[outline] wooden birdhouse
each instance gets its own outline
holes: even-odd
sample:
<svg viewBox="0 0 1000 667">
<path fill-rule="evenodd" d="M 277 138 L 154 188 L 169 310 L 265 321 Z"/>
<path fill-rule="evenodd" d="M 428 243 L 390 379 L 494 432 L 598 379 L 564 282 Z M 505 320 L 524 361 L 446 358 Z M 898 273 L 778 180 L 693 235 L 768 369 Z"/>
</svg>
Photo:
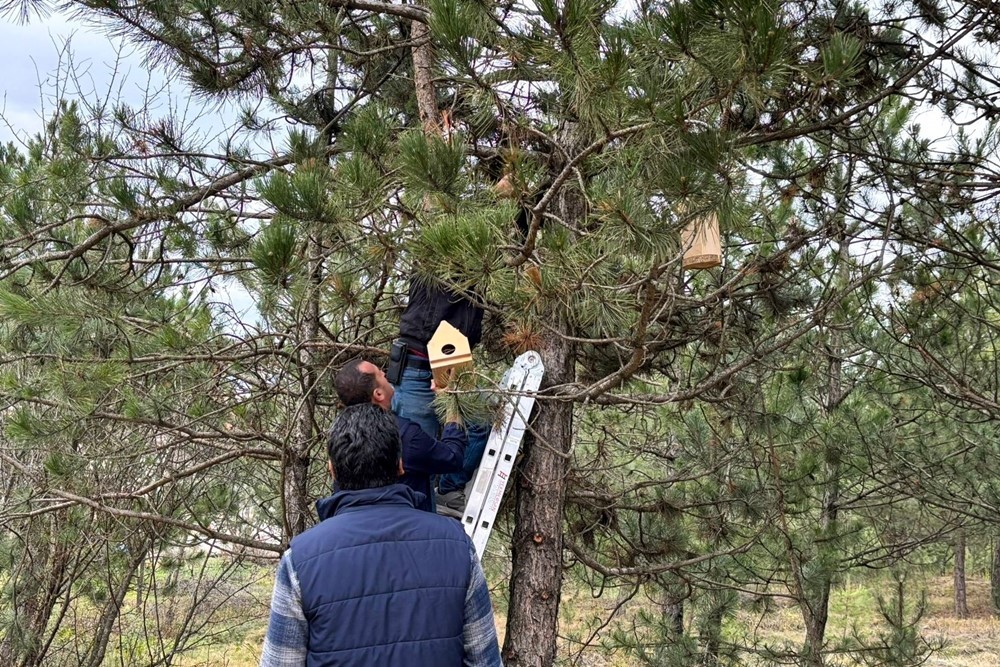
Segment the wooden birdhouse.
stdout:
<svg viewBox="0 0 1000 667">
<path fill-rule="evenodd" d="M 442 321 L 427 345 L 428 357 L 435 383 L 439 388 L 448 387 L 456 370 L 472 366 L 472 354 L 468 338 L 447 321 Z"/>
<path fill-rule="evenodd" d="M 682 263 L 683 269 L 703 269 L 718 266 L 722 264 L 720 230 L 717 216 L 712 213 L 692 219 L 681 231 L 681 242 L 684 253 Z"/>
</svg>

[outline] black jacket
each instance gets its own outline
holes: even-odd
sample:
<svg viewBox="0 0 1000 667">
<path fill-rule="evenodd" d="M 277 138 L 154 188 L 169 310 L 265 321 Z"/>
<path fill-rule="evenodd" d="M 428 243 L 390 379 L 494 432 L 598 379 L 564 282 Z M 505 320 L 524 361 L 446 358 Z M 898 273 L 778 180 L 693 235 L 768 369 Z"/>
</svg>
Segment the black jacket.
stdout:
<svg viewBox="0 0 1000 667">
<path fill-rule="evenodd" d="M 431 479 L 433 475 L 456 473 L 463 470 L 465 452 L 468 442 L 466 429 L 454 423 L 445 424 L 440 439 L 436 439 L 430 436 L 415 422 L 403 417 L 396 415 L 396 419 L 401 441 L 401 456 L 404 472 L 398 481 L 416 492 L 415 508 L 433 513 L 436 511 L 432 501 L 431 488 Z M 334 478 L 333 490 L 336 494 L 342 491 L 340 487 Z"/>
<path fill-rule="evenodd" d="M 426 355 L 426 344 L 434 334 L 440 322 L 447 320 L 467 337 L 471 347 L 475 347 L 481 339 L 483 310 L 475 301 L 476 295 L 460 295 L 425 281 L 414 279 L 410 283 L 408 303 L 400 319 L 400 336 L 411 349 Z"/>
</svg>

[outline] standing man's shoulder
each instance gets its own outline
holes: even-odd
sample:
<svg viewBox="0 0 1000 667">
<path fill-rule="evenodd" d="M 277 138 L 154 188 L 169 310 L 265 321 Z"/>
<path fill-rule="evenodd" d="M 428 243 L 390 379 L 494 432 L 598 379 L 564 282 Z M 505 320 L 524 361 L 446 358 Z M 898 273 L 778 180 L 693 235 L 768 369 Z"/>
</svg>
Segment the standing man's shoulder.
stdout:
<svg viewBox="0 0 1000 667">
<path fill-rule="evenodd" d="M 323 542 L 323 533 L 328 532 L 331 527 L 332 521 L 321 521 L 291 538 L 289 545 L 289 554 L 295 553 L 295 560 L 300 560 L 303 558 L 310 558 L 316 554 L 317 550 L 321 549 Z"/>
</svg>

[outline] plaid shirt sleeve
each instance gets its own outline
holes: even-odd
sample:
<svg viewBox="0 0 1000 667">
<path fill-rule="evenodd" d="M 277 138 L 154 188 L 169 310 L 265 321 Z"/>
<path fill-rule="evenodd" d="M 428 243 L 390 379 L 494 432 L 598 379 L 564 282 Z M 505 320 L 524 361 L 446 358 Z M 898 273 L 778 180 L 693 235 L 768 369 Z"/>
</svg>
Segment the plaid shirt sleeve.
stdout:
<svg viewBox="0 0 1000 667">
<path fill-rule="evenodd" d="M 463 663 L 464 667 L 503 667 L 499 649 L 494 617 L 487 582 L 474 547 L 470 540 L 471 575 L 467 590 L 465 602 L 465 617 L 463 634 L 465 655 Z"/>
<path fill-rule="evenodd" d="M 261 657 L 260 667 L 303 667 L 306 663 L 308 643 L 307 626 L 302 607 L 301 591 L 298 579 L 291 561 L 291 552 L 289 548 L 281 557 L 278 567 L 271 606 L 269 623 Z"/>
</svg>

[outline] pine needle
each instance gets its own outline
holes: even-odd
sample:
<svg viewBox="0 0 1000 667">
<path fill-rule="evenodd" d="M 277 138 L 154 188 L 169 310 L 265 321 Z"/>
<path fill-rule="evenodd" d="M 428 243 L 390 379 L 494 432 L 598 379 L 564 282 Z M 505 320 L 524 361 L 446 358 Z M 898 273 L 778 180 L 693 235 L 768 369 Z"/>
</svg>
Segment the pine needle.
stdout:
<svg viewBox="0 0 1000 667">
<path fill-rule="evenodd" d="M 456 373 L 448 388 L 437 392 L 433 404 L 440 423 L 459 421 L 464 424 L 474 423 L 479 424 L 493 424 L 497 411 L 492 392 L 476 389 L 477 375 L 473 370 L 464 370 Z"/>
</svg>

